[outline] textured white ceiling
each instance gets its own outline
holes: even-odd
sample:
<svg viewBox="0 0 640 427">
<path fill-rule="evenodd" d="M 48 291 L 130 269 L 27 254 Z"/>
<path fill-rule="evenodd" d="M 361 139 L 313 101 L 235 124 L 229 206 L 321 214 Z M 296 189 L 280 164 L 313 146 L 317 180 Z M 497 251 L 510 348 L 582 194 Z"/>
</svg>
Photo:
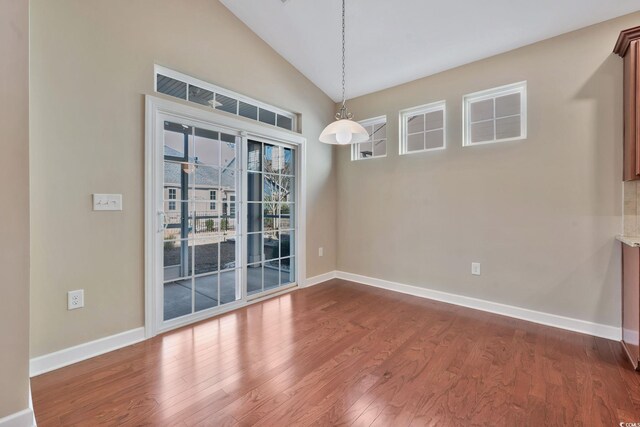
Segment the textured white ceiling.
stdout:
<svg viewBox="0 0 640 427">
<path fill-rule="evenodd" d="M 369 0 L 347 0 L 347 98 L 359 96 L 410 81 L 622 15 L 640 10 L 640 0 Z M 341 21 L 341 0 L 219 0 L 260 37 L 333 99 L 339 102 L 341 95 Z M 616 40 L 611 40 L 612 48 Z"/>
</svg>

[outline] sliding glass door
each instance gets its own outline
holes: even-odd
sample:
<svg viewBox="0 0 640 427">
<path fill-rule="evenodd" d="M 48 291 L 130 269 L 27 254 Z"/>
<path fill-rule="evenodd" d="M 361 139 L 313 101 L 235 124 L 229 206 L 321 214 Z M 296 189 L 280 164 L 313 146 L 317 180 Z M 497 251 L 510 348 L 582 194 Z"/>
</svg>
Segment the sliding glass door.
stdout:
<svg viewBox="0 0 640 427">
<path fill-rule="evenodd" d="M 158 113 L 155 128 L 153 198 L 157 215 L 150 232 L 154 235 L 155 248 L 150 256 L 153 260 L 154 301 L 156 331 L 163 331 L 211 316 L 222 311 L 242 306 L 248 301 L 297 285 L 297 213 L 296 184 L 298 163 L 296 146 L 246 136 L 241 130 L 219 127 L 213 123 L 197 121 L 171 114 Z"/>
</svg>

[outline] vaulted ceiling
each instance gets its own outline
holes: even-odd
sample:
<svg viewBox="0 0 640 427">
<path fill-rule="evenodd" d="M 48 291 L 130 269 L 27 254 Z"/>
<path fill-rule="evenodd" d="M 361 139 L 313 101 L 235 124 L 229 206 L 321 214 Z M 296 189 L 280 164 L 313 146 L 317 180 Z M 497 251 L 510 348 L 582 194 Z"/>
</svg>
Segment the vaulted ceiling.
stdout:
<svg viewBox="0 0 640 427">
<path fill-rule="evenodd" d="M 635 0 L 394 0 L 347 0 L 347 99 L 407 82 L 619 16 L 640 10 L 640 2 Z M 341 20 L 341 0 L 219 0 L 259 36 L 334 100 L 339 102 L 341 95 Z"/>
</svg>

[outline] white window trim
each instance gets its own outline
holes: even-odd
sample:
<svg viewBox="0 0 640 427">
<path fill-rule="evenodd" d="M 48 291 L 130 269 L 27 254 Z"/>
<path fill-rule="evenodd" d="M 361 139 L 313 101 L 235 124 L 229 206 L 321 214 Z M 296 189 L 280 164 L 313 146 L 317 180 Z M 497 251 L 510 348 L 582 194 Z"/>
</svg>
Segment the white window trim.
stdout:
<svg viewBox="0 0 640 427">
<path fill-rule="evenodd" d="M 519 82 L 464 95 L 462 103 L 463 117 L 463 147 L 475 146 L 505 142 L 518 141 L 527 139 L 527 80 Z M 471 103 L 492 99 L 508 95 L 514 94 L 519 92 L 521 104 L 520 107 L 520 118 L 521 134 L 517 137 L 497 139 L 486 141 L 472 143 L 470 139 L 470 113 L 469 111 Z M 495 115 L 495 101 L 494 104 L 494 121 L 496 120 Z"/>
<path fill-rule="evenodd" d="M 405 109 L 399 111 L 399 155 L 408 155 L 427 152 L 445 150 L 447 146 L 447 122 L 446 101 L 444 100 Z M 407 119 L 412 116 L 430 113 L 437 111 L 443 111 L 443 143 L 442 147 L 428 148 L 420 150 L 408 151 L 407 148 L 408 139 L 407 126 Z"/>
<path fill-rule="evenodd" d="M 297 114 L 293 113 L 243 95 L 190 76 L 180 72 L 155 64 L 154 67 L 154 92 L 159 93 L 157 90 L 157 76 L 159 74 L 187 83 L 185 99 L 188 102 L 188 86 L 190 84 L 205 89 L 209 90 L 215 94 L 218 94 L 238 100 L 275 113 L 286 117 L 292 119 L 292 127 L 291 131 L 297 133 L 298 129 Z M 278 126 L 260 122 L 259 118 L 260 110 L 257 111 L 258 116 L 257 120 L 249 119 L 261 123 L 272 126 Z M 239 115 L 239 102 L 235 115 L 245 118 Z M 216 111 L 228 114 L 233 114 L 224 111 L 215 109 Z M 283 128 L 279 129 L 288 130 Z"/>
<path fill-rule="evenodd" d="M 384 155 L 379 155 L 377 156 L 373 155 L 373 143 L 372 146 L 372 157 L 359 158 L 359 152 L 358 147 L 360 143 L 356 144 L 352 144 L 351 155 L 351 161 L 369 160 L 383 158 L 387 157 L 388 150 L 388 146 L 387 121 L 387 115 L 380 116 L 364 120 L 357 122 L 364 127 L 384 123 L 385 125 L 385 136 L 384 140 L 387 145 Z M 379 142 L 382 139 L 378 139 Z M 372 144 L 373 142 L 376 140 L 372 140 Z"/>
</svg>

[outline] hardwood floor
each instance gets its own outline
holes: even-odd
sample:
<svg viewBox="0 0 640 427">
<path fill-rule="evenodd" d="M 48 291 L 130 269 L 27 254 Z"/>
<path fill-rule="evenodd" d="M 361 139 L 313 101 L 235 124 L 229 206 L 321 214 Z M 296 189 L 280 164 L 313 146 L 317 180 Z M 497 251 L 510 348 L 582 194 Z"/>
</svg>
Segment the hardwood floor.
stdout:
<svg viewBox="0 0 640 427">
<path fill-rule="evenodd" d="M 618 426 L 620 422 L 640 422 L 640 375 L 628 368 L 620 343 L 343 281 L 335 280 L 241 309 L 72 366 L 33 378 L 32 385 L 35 414 L 39 425 L 87 425 L 228 426 L 351 425 L 398 426 L 447 425 L 536 426 L 551 425 Z"/>
</svg>

